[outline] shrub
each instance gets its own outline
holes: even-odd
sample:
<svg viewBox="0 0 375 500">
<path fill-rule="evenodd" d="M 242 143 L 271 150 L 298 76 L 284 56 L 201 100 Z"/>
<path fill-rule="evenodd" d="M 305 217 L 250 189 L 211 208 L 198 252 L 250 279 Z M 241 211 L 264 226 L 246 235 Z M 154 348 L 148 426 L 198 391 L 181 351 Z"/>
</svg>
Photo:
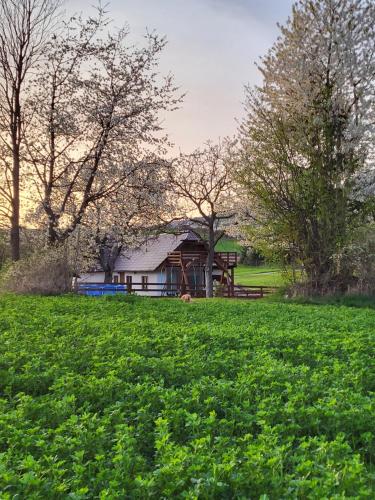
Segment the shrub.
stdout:
<svg viewBox="0 0 375 500">
<path fill-rule="evenodd" d="M 371 294 L 375 293 L 375 226 L 368 226 L 359 233 L 357 241 L 350 246 L 348 246 L 340 257 L 339 261 L 342 266 L 352 266 L 357 281 L 350 287 L 350 293 Z"/>
<path fill-rule="evenodd" d="M 258 250 L 252 247 L 246 246 L 242 246 L 241 249 L 240 259 L 240 263 L 251 266 L 260 266 L 264 264 L 265 262 L 265 258 L 261 251 Z"/>
<path fill-rule="evenodd" d="M 69 292 L 72 288 L 73 268 L 70 262 L 68 254 L 65 248 L 61 248 L 48 249 L 34 253 L 9 266 L 3 276 L 2 288 L 6 291 L 22 294 L 56 295 Z"/>
</svg>

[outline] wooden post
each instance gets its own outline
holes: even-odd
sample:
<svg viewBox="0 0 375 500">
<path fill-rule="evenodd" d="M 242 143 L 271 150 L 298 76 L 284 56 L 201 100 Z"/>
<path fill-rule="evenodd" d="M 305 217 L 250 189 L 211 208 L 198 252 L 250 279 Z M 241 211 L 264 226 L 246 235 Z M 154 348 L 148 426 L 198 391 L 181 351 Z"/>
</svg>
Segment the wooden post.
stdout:
<svg viewBox="0 0 375 500">
<path fill-rule="evenodd" d="M 129 281 L 126 283 L 127 293 L 130 294 L 132 293 L 132 283 L 133 282 Z"/>
<path fill-rule="evenodd" d="M 181 295 L 187 294 L 186 293 L 186 289 L 188 285 L 187 275 L 186 274 L 185 269 L 182 252 L 180 252 L 180 260 L 182 273 L 181 292 L 180 291 Z"/>
</svg>

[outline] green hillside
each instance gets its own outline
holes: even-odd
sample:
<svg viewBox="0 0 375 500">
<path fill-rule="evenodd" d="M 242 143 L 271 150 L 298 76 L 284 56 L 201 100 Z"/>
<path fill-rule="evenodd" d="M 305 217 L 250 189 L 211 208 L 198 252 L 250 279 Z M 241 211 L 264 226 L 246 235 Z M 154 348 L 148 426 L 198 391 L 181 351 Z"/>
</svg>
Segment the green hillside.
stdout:
<svg viewBox="0 0 375 500">
<path fill-rule="evenodd" d="M 234 239 L 226 238 L 228 237 L 224 237 L 219 240 L 219 241 L 214 249 L 218 252 L 236 252 L 241 253 L 242 247 L 238 241 Z"/>
</svg>

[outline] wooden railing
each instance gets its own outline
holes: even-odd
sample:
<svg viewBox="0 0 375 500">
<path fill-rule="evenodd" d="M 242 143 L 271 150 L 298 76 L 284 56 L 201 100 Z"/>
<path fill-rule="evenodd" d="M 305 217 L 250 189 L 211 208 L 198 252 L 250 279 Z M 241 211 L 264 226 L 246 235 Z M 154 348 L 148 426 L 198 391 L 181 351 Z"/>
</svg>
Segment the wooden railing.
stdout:
<svg viewBox="0 0 375 500">
<path fill-rule="evenodd" d="M 172 265 L 180 265 L 181 262 L 194 262 L 202 264 L 205 264 L 207 259 L 207 251 L 174 251 L 169 253 L 168 254 L 168 262 Z M 238 260 L 238 256 L 237 252 L 215 252 L 215 260 L 219 260 L 223 263 L 226 268 L 233 267 L 237 266 Z"/>
<path fill-rule="evenodd" d="M 226 264 L 227 268 L 232 267 L 236 267 L 238 263 L 238 253 L 236 252 L 215 252 L 215 257 L 218 257 Z"/>
<path fill-rule="evenodd" d="M 234 285 L 232 288 L 232 296 L 235 298 L 262 298 L 265 296 L 276 292 L 278 289 L 277 287 L 265 286 L 250 286 Z"/>
<path fill-rule="evenodd" d="M 205 264 L 207 257 L 207 253 L 203 251 L 174 251 L 169 253 L 168 254 L 167 260 L 170 265 L 178 266 L 181 265 L 181 262 L 187 263 L 188 262 L 193 262 L 201 264 Z"/>
</svg>

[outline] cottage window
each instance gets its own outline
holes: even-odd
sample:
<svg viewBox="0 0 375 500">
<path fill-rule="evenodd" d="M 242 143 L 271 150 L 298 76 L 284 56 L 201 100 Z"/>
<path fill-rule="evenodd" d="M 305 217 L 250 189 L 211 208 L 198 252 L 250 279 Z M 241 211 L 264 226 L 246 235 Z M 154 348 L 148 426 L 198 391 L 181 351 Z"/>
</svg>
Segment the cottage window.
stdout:
<svg viewBox="0 0 375 500">
<path fill-rule="evenodd" d="M 118 277 L 119 276 L 115 275 L 113 277 L 113 283 L 117 284 L 118 282 Z"/>
<path fill-rule="evenodd" d="M 147 290 L 148 288 L 148 276 L 146 275 L 147 276 L 142 276 L 142 290 Z"/>
</svg>

